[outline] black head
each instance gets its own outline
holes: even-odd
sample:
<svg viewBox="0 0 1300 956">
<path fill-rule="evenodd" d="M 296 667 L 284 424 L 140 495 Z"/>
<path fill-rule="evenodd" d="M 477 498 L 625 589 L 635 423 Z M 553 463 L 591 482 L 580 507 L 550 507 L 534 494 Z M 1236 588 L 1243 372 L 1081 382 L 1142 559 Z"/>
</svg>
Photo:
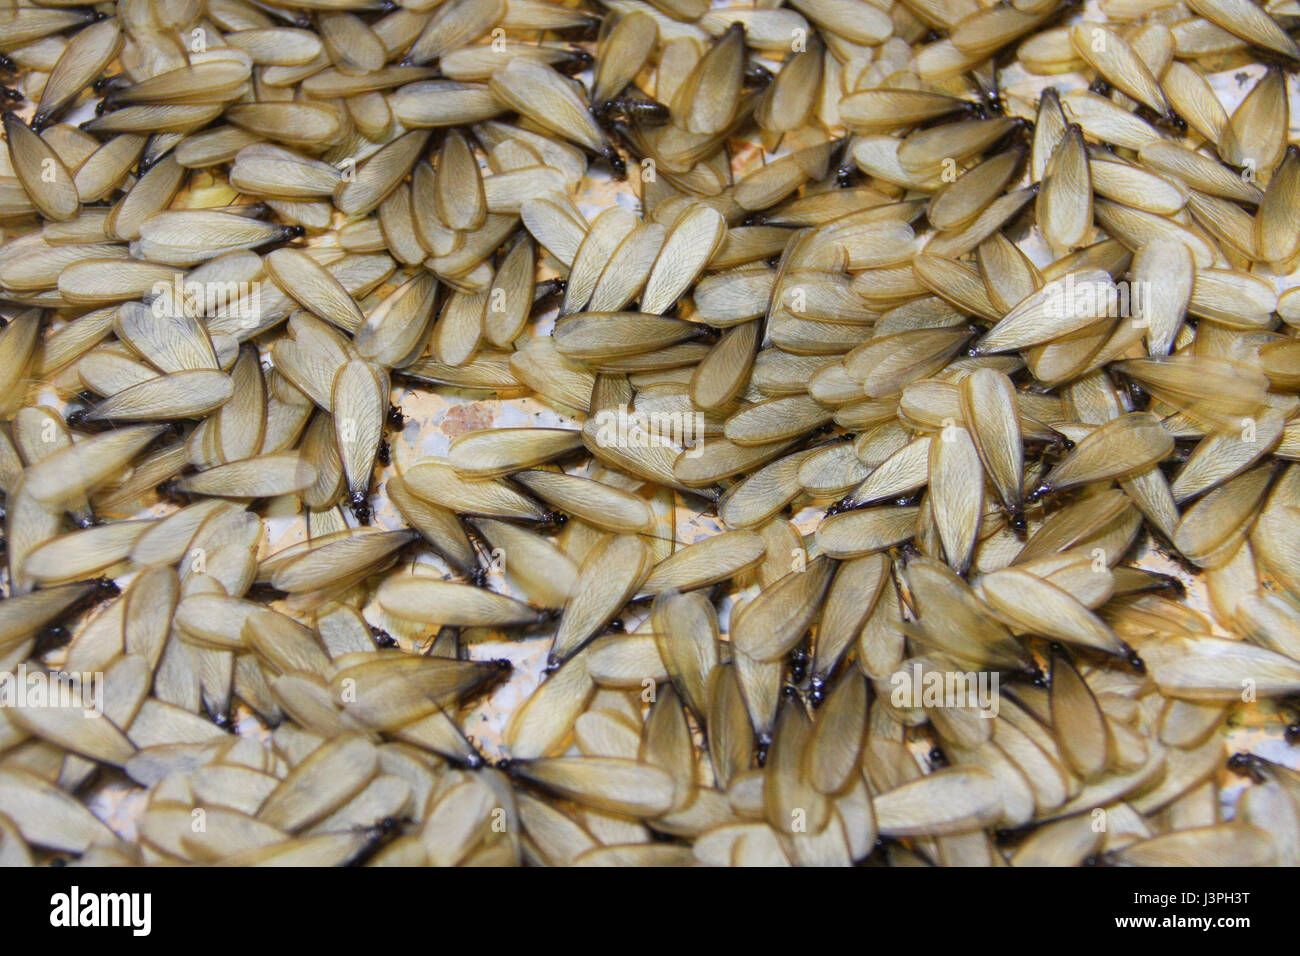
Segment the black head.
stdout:
<svg viewBox="0 0 1300 956">
<path fill-rule="evenodd" d="M 376 626 L 370 626 L 370 632 L 372 637 L 379 648 L 390 648 L 398 646 L 397 640 L 387 631 Z"/>
<path fill-rule="evenodd" d="M 69 628 L 61 623 L 54 623 L 45 627 L 38 635 L 32 653 L 38 656 L 67 645 L 71 639 L 72 634 Z"/>
<path fill-rule="evenodd" d="M 561 277 L 554 277 L 536 283 L 534 290 L 534 303 L 562 296 L 567 288 L 567 280 Z"/>
<path fill-rule="evenodd" d="M 564 58 L 554 65 L 557 70 L 566 75 L 576 75 L 591 67 L 594 61 L 591 55 L 586 51 L 579 48 L 574 48 L 567 52 Z"/>
<path fill-rule="evenodd" d="M 358 522 L 363 525 L 369 525 L 373 517 L 373 513 L 364 491 L 352 492 L 349 504 L 351 512 Z"/>
<path fill-rule="evenodd" d="M 1265 770 L 1268 762 L 1250 752 L 1237 752 L 1232 755 L 1227 762 L 1228 769 L 1237 775 L 1250 777 L 1255 782 L 1262 782 L 1266 779 Z"/>
<path fill-rule="evenodd" d="M 824 517 L 827 519 L 854 509 L 854 505 L 850 497 L 845 497 L 831 505 L 824 513 Z"/>
<path fill-rule="evenodd" d="M 95 594 L 98 599 L 102 600 L 120 595 L 121 591 L 120 587 L 111 579 L 106 577 L 101 577 L 95 581 Z"/>
<path fill-rule="evenodd" d="M 389 426 L 396 429 L 402 429 L 405 425 L 407 421 L 407 417 L 403 412 L 400 406 L 390 404 L 386 418 Z"/>
<path fill-rule="evenodd" d="M 808 695 L 809 701 L 815 709 L 824 702 L 826 694 L 825 681 L 824 677 L 820 676 L 814 676 L 811 680 Z"/>
<path fill-rule="evenodd" d="M 387 466 L 391 464 L 391 447 L 387 440 L 381 439 L 376 452 L 376 459 L 380 465 Z"/>
<path fill-rule="evenodd" d="M 177 479 L 170 479 L 156 486 L 155 491 L 159 496 L 165 500 L 176 502 L 180 502 L 186 500 L 186 496 L 178 487 L 179 483 Z"/>
<path fill-rule="evenodd" d="M 773 73 L 761 64 L 754 62 L 746 63 L 743 82 L 745 87 L 749 89 L 760 89 L 769 85 L 774 79 Z"/>
<path fill-rule="evenodd" d="M 791 654 L 790 669 L 791 678 L 797 682 L 802 681 L 807 677 L 809 661 L 807 653 L 801 650 L 797 650 Z"/>
<path fill-rule="evenodd" d="M 606 147 L 601 153 L 609 165 L 615 177 L 620 180 L 625 180 L 627 171 L 625 162 L 615 148 L 611 145 Z"/>
</svg>

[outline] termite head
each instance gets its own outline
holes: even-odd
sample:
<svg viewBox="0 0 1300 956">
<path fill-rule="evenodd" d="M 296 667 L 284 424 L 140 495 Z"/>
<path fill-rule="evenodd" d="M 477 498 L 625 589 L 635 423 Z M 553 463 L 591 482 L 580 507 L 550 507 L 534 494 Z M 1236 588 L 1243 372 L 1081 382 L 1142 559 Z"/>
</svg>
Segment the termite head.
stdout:
<svg viewBox="0 0 1300 956">
<path fill-rule="evenodd" d="M 541 302 L 562 296 L 567 288 L 567 280 L 560 277 L 553 277 L 536 283 L 534 289 L 534 305 Z"/>
<path fill-rule="evenodd" d="M 818 707 L 824 702 L 826 694 L 825 689 L 825 679 L 821 676 L 815 676 L 811 679 L 808 694 L 809 703 L 815 708 Z"/>
<path fill-rule="evenodd" d="M 399 406 L 390 404 L 389 408 L 386 414 L 386 419 L 389 426 L 395 429 L 401 429 L 406 425 L 407 417 Z"/>
<path fill-rule="evenodd" d="M 365 491 L 356 491 L 351 494 L 349 505 L 351 512 L 358 522 L 363 525 L 369 525 L 373 517 L 373 512 L 368 502 Z"/>
<path fill-rule="evenodd" d="M 370 628 L 370 633 L 376 645 L 381 649 L 397 647 L 399 642 L 386 630 L 372 625 Z"/>
<path fill-rule="evenodd" d="M 825 512 L 824 517 L 829 518 L 855 509 L 856 505 L 853 501 L 851 497 L 847 496 L 832 504 Z"/>
<path fill-rule="evenodd" d="M 749 90 L 766 88 L 774 79 L 774 75 L 770 70 L 758 63 L 751 62 L 746 65 L 744 76 L 744 87 Z"/>
<path fill-rule="evenodd" d="M 800 648 L 792 652 L 790 656 L 790 670 L 792 679 L 796 681 L 801 681 L 805 679 L 808 673 L 809 657 L 806 651 Z"/>
<path fill-rule="evenodd" d="M 1266 761 L 1250 752 L 1237 752 L 1232 755 L 1227 762 L 1227 768 L 1234 773 L 1243 776 L 1247 776 L 1257 783 L 1261 783 L 1267 778 L 1263 771 Z"/>
<path fill-rule="evenodd" d="M 98 599 L 102 600 L 120 595 L 121 589 L 111 578 L 105 577 L 99 577 L 95 583 L 95 594 Z"/>
<path fill-rule="evenodd" d="M 626 163 L 614 147 L 611 145 L 606 147 L 602 152 L 602 156 L 607 162 L 616 178 L 620 180 L 626 179 Z"/>
<path fill-rule="evenodd" d="M 36 657 L 69 644 L 72 635 L 68 627 L 62 623 L 52 623 L 44 628 L 38 635 L 32 652 Z"/>
</svg>

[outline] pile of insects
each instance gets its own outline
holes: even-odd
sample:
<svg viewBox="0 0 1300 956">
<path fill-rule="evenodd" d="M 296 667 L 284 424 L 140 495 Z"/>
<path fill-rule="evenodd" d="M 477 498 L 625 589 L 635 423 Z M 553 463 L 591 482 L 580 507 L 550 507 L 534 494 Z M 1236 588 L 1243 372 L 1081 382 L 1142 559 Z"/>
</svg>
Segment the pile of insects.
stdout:
<svg viewBox="0 0 1300 956">
<path fill-rule="evenodd" d="M 1287 768 L 1285 736 L 1300 732 L 1300 283 L 1300 149 L 1290 143 L 1289 86 L 1300 63 L 1298 0 L 767 0 L 722 7 L 700 0 L 152 0 L 12 0 L 0 14 L 5 149 L 0 152 L 0 453 L 6 598 L 0 605 L 0 863 L 396 865 L 1127 865 L 1300 863 L 1300 774 Z M 530 409 L 495 428 L 491 410 L 411 455 L 390 454 L 404 396 Z M 489 748 L 466 718 L 513 679 L 492 642 L 545 641 L 537 673 Z M 95 796 L 111 784 L 129 793 L 129 817 L 113 818 Z M 1261 727 L 1262 746 L 1232 751 L 1230 735 Z M 306 530 L 287 544 L 270 529 L 287 520 Z"/>
</svg>

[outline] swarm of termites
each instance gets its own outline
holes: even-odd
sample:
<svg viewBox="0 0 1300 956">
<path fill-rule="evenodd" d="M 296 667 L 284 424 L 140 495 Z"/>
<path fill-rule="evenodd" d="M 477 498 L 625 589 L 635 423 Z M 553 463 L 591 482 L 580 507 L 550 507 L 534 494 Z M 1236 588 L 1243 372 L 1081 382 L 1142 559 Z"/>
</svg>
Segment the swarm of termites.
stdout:
<svg viewBox="0 0 1300 956">
<path fill-rule="evenodd" d="M 1300 863 L 1300 780 L 1286 747 L 1300 710 L 1300 279 L 1300 149 L 1291 140 L 1289 89 L 1300 62 L 1296 0 L 796 0 L 717 6 L 694 0 L 125 0 L 86 5 L 16 0 L 0 13 L 5 148 L 0 154 L 0 475 L 5 520 L 0 638 L 0 864 L 599 865 L 1292 865 Z"/>
</svg>

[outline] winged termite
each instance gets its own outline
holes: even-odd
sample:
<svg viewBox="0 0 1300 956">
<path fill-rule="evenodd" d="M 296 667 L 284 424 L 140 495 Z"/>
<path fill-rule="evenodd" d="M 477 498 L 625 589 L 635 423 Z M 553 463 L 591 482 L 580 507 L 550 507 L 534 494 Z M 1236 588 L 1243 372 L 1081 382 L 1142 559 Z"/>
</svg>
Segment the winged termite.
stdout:
<svg viewBox="0 0 1300 956">
<path fill-rule="evenodd" d="M 1047 475 L 1034 494 L 1039 495 L 1083 483 L 1130 474 L 1163 459 L 1173 449 L 1173 436 L 1162 428 L 1158 419 L 1149 412 L 1135 412 L 1115 419 L 1091 434 L 1081 442 Z"/>
<path fill-rule="evenodd" d="M 578 566 L 562 551 L 541 536 L 508 523 L 487 519 L 476 519 L 473 524 L 486 540 L 495 555 L 499 555 L 507 573 L 523 587 L 531 602 L 547 608 L 561 608 L 572 594 L 578 578 Z"/>
<path fill-rule="evenodd" d="M 1218 146 L 1221 157 L 1233 166 L 1255 169 L 1272 169 L 1282 160 L 1286 145 L 1285 136 L 1279 123 L 1284 123 L 1288 110 L 1287 91 L 1281 70 L 1271 68 L 1258 82 L 1238 107 L 1224 128 Z"/>
<path fill-rule="evenodd" d="M 970 432 L 958 425 L 944 430 L 938 441 L 929 443 L 929 500 L 947 561 L 960 575 L 969 569 L 982 517 L 984 483 L 981 461 Z"/>
<path fill-rule="evenodd" d="M 467 476 L 493 477 L 532 467 L 566 455 L 581 447 L 581 432 L 569 429 L 529 429 L 496 429 L 466 433 L 456 438 L 450 447 L 450 461 L 457 470 Z"/>
<path fill-rule="evenodd" d="M 1141 663 L 1132 650 L 1119 639 L 1111 629 L 1070 595 L 1053 584 L 1023 570 L 1009 568 L 980 577 L 979 592 L 1009 624 L 1021 631 L 1049 635 L 1061 640 L 1126 658 L 1137 667 Z"/>
<path fill-rule="evenodd" d="M 638 533 L 649 529 L 653 515 L 644 501 L 629 492 L 593 480 L 546 470 L 524 470 L 512 475 L 513 479 L 553 507 L 609 531 L 617 533 Z"/>
<path fill-rule="evenodd" d="M 5 113 L 4 126 L 12 167 L 29 199 L 39 212 L 48 219 L 58 221 L 72 219 L 79 209 L 80 201 L 72 176 L 54 151 L 31 129 L 24 124 L 13 113 Z"/>
<path fill-rule="evenodd" d="M 74 423 L 88 422 L 149 421 L 190 418 L 210 413 L 228 401 L 235 391 L 229 375 L 213 370 L 189 370 L 152 378 L 118 392 L 81 413 L 75 413 Z"/>
<path fill-rule="evenodd" d="M 331 396 L 331 410 L 335 425 L 335 437 L 348 491 L 349 503 L 355 517 L 364 524 L 370 520 L 371 511 L 366 501 L 386 413 L 386 383 L 372 366 L 362 360 L 354 359 L 340 368 L 334 378 Z"/>
<path fill-rule="evenodd" d="M 164 211 L 148 217 L 140 226 L 140 250 L 149 260 L 183 266 L 194 265 L 235 249 L 248 249 L 296 237 L 302 233 L 301 227 L 289 227 L 223 212 L 195 211 Z"/>
<path fill-rule="evenodd" d="M 635 761 L 612 758 L 575 758 L 552 757 L 512 762 L 507 769 L 509 773 L 585 805 L 631 816 L 657 816 L 672 808 L 674 783 L 668 774 L 652 766 Z"/>
<path fill-rule="evenodd" d="M 875 815 L 880 834 L 889 836 L 938 835 L 967 832 L 981 828 L 1002 814 L 1001 797 L 991 774 L 980 768 L 950 768 L 918 779 L 877 796 L 874 801 Z"/>
<path fill-rule="evenodd" d="M 559 73 L 545 64 L 525 59 L 515 59 L 493 75 L 489 85 L 494 95 L 511 108 L 558 135 L 610 160 L 616 169 L 621 168 L 621 162 L 581 100 Z"/>
<path fill-rule="evenodd" d="M 430 19 L 407 54 L 407 61 L 413 63 L 423 63 L 438 57 L 443 53 L 469 42 L 486 32 L 504 17 L 507 5 L 497 0 L 462 0 L 441 9 Z"/>
<path fill-rule="evenodd" d="M 639 589 L 648 575 L 653 563 L 651 550 L 640 538 L 630 535 L 614 535 L 603 541 L 590 552 L 582 564 L 570 598 L 565 606 L 549 656 L 550 662 L 562 662 L 571 656 L 613 619 L 618 612 Z"/>
<path fill-rule="evenodd" d="M 314 466 L 295 454 L 270 454 L 224 464 L 176 481 L 175 491 L 187 494 L 251 499 L 292 493 L 303 490 L 314 482 L 316 475 Z"/>
</svg>

